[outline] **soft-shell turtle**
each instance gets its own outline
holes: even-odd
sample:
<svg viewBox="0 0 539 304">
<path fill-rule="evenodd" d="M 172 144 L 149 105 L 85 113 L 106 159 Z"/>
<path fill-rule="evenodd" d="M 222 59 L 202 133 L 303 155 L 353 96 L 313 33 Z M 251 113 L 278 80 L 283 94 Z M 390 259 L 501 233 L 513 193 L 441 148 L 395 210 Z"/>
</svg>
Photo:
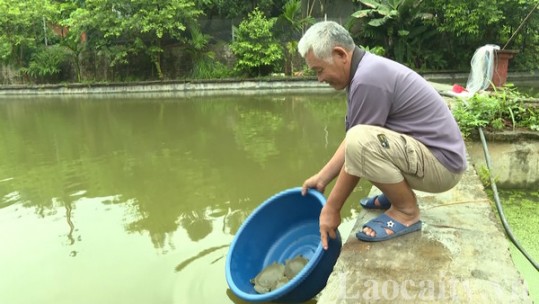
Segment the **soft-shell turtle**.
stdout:
<svg viewBox="0 0 539 304">
<path fill-rule="evenodd" d="M 309 261 L 300 255 L 286 261 L 285 265 L 275 262 L 265 268 L 254 278 L 249 281 L 254 285 L 254 289 L 259 293 L 266 293 L 276 289 L 284 285 L 303 269 L 303 268 L 307 263 Z"/>
<path fill-rule="evenodd" d="M 284 275 L 290 280 L 293 278 L 304 268 L 308 261 L 307 259 L 300 255 L 299 255 L 295 257 L 295 258 L 287 260 L 285 264 Z"/>
<path fill-rule="evenodd" d="M 276 262 L 264 268 L 254 279 L 251 279 L 251 283 L 254 284 L 254 289 L 259 293 L 266 293 L 271 291 L 285 284 L 288 280 L 284 275 L 285 267 L 284 265 Z"/>
</svg>

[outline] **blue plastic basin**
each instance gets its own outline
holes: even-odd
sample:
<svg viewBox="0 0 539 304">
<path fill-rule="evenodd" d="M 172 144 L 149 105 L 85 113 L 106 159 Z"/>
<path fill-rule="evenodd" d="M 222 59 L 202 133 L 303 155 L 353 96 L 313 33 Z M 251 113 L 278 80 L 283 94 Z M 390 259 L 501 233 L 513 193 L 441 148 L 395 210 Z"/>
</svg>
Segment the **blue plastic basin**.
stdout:
<svg viewBox="0 0 539 304">
<path fill-rule="evenodd" d="M 228 252 L 226 263 L 226 280 L 231 290 L 237 297 L 250 302 L 304 302 L 316 296 L 325 286 L 340 253 L 342 242 L 338 230 L 336 239 L 329 238 L 329 248 L 325 251 L 320 243 L 319 224 L 319 218 L 320 212 L 327 199 L 316 190 L 309 190 L 306 196 L 301 196 L 301 187 L 286 190 L 275 195 L 264 202 L 254 210 L 242 225 L 235 236 Z M 283 263 L 301 254 L 308 259 L 307 265 L 291 280 L 283 286 L 273 291 L 263 294 L 257 293 L 250 281 L 265 267 L 275 262 Z"/>
</svg>

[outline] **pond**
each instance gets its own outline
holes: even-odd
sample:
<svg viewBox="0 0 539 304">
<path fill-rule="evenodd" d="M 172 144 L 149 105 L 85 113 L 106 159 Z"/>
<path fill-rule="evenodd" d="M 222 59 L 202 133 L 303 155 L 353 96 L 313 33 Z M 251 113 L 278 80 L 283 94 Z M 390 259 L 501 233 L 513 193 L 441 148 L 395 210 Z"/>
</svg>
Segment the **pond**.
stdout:
<svg viewBox="0 0 539 304">
<path fill-rule="evenodd" d="M 299 186 L 331 157 L 344 135 L 345 94 L 339 93 L 314 93 L 310 94 L 187 97 L 103 96 L 95 97 L 0 98 L 0 242 L 2 246 L 0 253 L 0 303 L 82 304 L 109 303 L 240 303 L 229 290 L 225 280 L 225 259 L 229 245 L 242 222 L 256 206 L 277 192 Z M 370 185 L 361 183 L 344 207 L 341 232 L 349 233 L 359 208 L 356 202 L 370 191 Z"/>
<path fill-rule="evenodd" d="M 331 157 L 344 136 L 345 95 L 341 91 L 239 96 L 154 96 L 138 95 L 86 97 L 0 98 L 0 243 L 4 245 L 0 251 L 0 303 L 86 304 L 103 303 L 241 303 L 228 289 L 224 274 L 226 256 L 230 242 L 245 218 L 262 202 L 277 192 L 299 186 Z M 502 201 L 507 207 L 506 213 L 517 236 L 537 259 L 537 221 L 532 221 L 539 205 L 537 195 L 527 194 L 527 200 Z M 362 181 L 343 209 L 342 235 L 349 233 L 360 210 L 357 201 L 369 193 L 370 185 Z M 522 260 L 516 262 L 530 285 L 537 283 L 537 273 Z M 529 219 L 520 219 L 528 213 Z"/>
</svg>

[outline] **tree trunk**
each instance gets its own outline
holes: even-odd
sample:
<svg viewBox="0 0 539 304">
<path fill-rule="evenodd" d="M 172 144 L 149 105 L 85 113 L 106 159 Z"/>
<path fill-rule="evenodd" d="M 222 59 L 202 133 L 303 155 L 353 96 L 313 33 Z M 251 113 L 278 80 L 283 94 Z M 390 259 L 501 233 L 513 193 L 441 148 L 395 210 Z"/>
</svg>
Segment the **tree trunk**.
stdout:
<svg viewBox="0 0 539 304">
<path fill-rule="evenodd" d="M 155 59 L 152 59 L 153 62 L 155 66 L 158 76 L 159 79 L 162 80 L 163 80 L 163 76 L 161 67 L 160 62 L 160 57 L 161 57 L 158 53 L 155 57 Z"/>
</svg>

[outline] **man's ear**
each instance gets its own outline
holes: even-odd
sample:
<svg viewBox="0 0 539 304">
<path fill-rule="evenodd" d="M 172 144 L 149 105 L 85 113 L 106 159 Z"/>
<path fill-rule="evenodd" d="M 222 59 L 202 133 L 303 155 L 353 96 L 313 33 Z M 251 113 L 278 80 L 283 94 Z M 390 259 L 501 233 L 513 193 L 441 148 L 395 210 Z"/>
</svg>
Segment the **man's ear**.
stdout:
<svg viewBox="0 0 539 304">
<path fill-rule="evenodd" d="M 337 59 L 342 60 L 345 62 L 348 61 L 348 53 L 344 48 L 337 46 L 335 47 L 334 47 L 332 51 L 332 55 Z"/>
</svg>

